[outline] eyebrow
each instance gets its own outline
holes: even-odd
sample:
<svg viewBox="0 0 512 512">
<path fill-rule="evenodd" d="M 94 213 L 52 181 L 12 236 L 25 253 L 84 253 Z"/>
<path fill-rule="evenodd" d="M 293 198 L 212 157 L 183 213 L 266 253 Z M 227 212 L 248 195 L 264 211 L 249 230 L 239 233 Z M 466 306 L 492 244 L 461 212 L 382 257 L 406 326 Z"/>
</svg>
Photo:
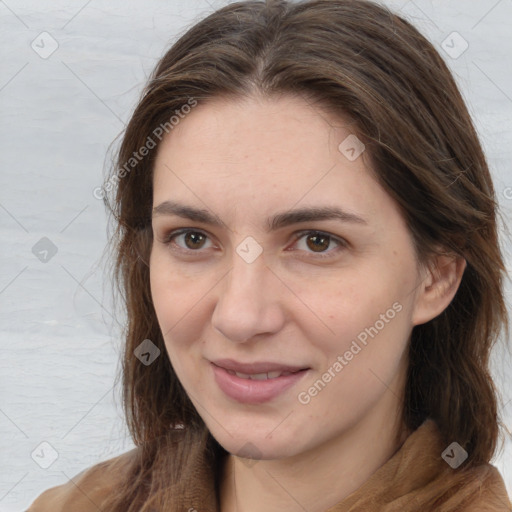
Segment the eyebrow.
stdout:
<svg viewBox="0 0 512 512">
<path fill-rule="evenodd" d="M 347 223 L 351 223 L 367 225 L 368 223 L 364 218 L 350 212 L 345 211 L 337 207 L 328 206 L 326 207 L 310 207 L 280 212 L 271 218 L 267 219 L 268 231 L 274 231 L 280 228 L 298 223 L 325 220 L 338 220 Z M 204 209 L 199 209 L 171 201 L 164 201 L 152 210 L 153 217 L 163 215 L 171 215 L 178 216 L 193 221 L 220 227 L 225 225 L 219 217 Z"/>
</svg>

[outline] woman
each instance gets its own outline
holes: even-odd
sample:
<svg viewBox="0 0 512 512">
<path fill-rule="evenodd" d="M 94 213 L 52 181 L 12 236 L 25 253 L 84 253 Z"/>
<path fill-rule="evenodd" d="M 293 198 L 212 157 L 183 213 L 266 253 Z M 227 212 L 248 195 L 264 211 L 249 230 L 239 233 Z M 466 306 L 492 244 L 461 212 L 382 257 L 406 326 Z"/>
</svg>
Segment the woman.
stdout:
<svg viewBox="0 0 512 512">
<path fill-rule="evenodd" d="M 44 492 L 28 510 L 119 511 L 376 511 L 510 511 L 511 506 L 502 478 L 490 463 L 498 441 L 497 394 L 488 369 L 490 351 L 507 320 L 502 290 L 504 267 L 498 244 L 494 191 L 487 164 L 466 107 L 450 73 L 433 46 L 407 22 L 374 3 L 358 0 L 317 0 L 293 4 L 285 1 L 234 3 L 210 15 L 183 35 L 159 62 L 126 129 L 116 165 L 104 188 L 114 199 L 110 207 L 117 223 L 116 267 L 128 314 L 123 374 L 126 417 L 137 449 L 86 470 L 67 484 Z"/>
</svg>

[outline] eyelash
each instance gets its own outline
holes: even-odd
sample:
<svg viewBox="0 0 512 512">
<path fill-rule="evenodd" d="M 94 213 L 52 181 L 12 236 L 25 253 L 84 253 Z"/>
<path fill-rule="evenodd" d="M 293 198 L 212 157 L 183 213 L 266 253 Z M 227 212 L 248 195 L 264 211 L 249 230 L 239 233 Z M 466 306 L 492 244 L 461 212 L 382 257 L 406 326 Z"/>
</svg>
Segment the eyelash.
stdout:
<svg viewBox="0 0 512 512">
<path fill-rule="evenodd" d="M 348 243 L 344 240 L 340 238 L 325 232 L 317 230 L 304 230 L 295 234 L 295 238 L 294 243 L 296 243 L 307 235 L 311 235 L 313 234 L 327 237 L 331 241 L 333 241 L 338 244 L 339 248 L 322 253 L 316 253 L 312 251 L 305 251 L 317 258 L 322 259 L 333 258 L 333 253 L 337 254 L 339 251 L 348 247 Z M 192 233 L 200 234 L 208 238 L 210 237 L 204 232 L 200 230 L 187 228 L 172 231 L 164 236 L 162 242 L 165 246 L 170 246 L 175 238 L 183 234 Z M 177 245 L 177 248 L 172 247 L 172 250 L 188 254 L 195 253 L 201 253 L 200 249 L 196 250 L 186 249 Z"/>
</svg>

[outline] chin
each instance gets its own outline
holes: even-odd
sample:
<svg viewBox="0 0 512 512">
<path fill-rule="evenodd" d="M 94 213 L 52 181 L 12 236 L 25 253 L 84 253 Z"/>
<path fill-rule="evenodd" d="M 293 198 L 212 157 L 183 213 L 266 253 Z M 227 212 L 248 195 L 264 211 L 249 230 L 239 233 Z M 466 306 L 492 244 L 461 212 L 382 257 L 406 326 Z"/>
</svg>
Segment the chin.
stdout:
<svg viewBox="0 0 512 512">
<path fill-rule="evenodd" d="M 255 460 L 265 460 L 282 459 L 296 455 L 301 451 L 301 446 L 297 444 L 296 436 L 292 436 L 289 432 L 286 432 L 286 438 L 282 438 L 273 434 L 269 436 L 268 432 L 272 430 L 267 428 L 266 432 L 260 434 L 246 430 L 244 435 L 235 434 L 231 436 L 225 431 L 220 432 L 216 431 L 211 431 L 216 440 L 225 450 L 233 455 L 246 459 Z"/>
</svg>

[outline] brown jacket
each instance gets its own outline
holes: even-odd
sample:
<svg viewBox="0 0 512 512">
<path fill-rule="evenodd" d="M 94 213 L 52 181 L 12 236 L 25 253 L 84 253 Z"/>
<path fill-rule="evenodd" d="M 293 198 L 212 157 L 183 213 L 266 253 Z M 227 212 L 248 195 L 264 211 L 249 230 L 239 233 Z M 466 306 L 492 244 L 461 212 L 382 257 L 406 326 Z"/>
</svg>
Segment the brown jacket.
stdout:
<svg viewBox="0 0 512 512">
<path fill-rule="evenodd" d="M 436 424 L 429 419 L 409 436 L 401 448 L 358 489 L 339 503 L 330 508 L 327 512 L 508 512 L 512 509 L 502 477 L 494 466 L 488 464 L 464 471 L 464 464 L 454 470 L 441 456 L 446 447 L 442 445 Z M 61 486 L 51 488 L 38 497 L 27 512 L 99 512 L 102 502 L 117 483 L 108 475 L 121 475 L 138 449 L 134 449 L 120 456 L 89 468 Z M 194 494 L 195 508 L 201 512 L 218 511 L 215 495 L 209 492 L 212 487 L 213 475 L 204 469 L 207 464 L 202 464 L 200 456 L 191 459 L 190 466 L 184 475 L 183 489 Z"/>
</svg>

